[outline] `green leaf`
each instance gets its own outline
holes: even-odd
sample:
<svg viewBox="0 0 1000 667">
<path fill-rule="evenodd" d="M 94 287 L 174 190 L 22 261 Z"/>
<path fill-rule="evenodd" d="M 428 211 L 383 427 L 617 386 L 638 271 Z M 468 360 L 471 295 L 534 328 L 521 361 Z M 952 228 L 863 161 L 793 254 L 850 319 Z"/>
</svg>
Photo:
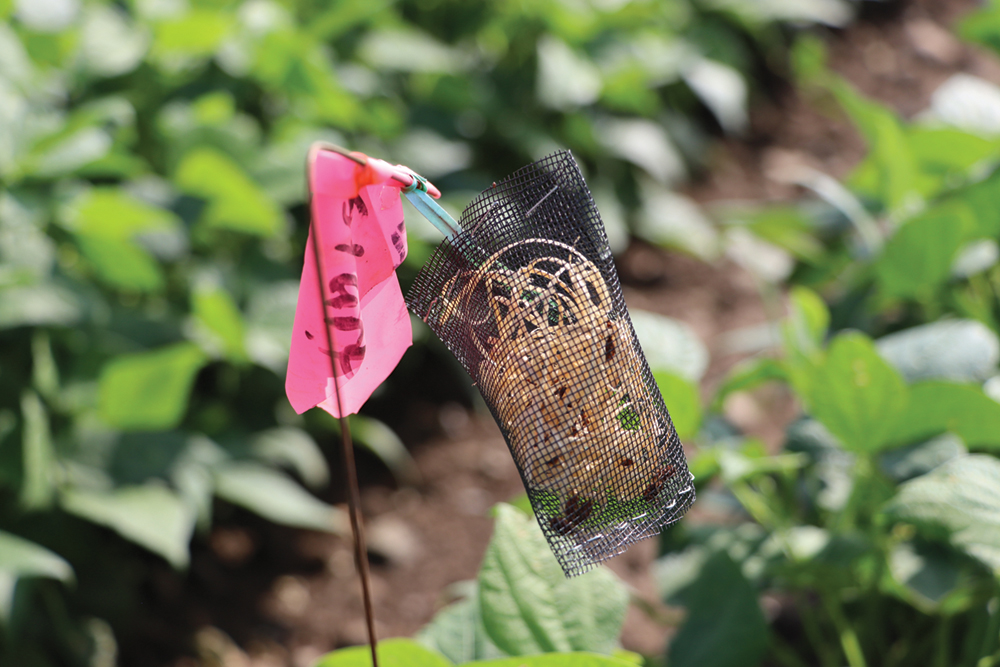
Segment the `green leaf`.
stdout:
<svg viewBox="0 0 1000 667">
<path fill-rule="evenodd" d="M 99 279 L 111 287 L 123 290 L 147 293 L 161 292 L 165 285 L 165 278 L 157 261 L 146 251 L 129 241 L 99 236 L 94 236 L 79 234 L 77 238 L 77 244 L 82 254 L 93 268 Z"/>
<path fill-rule="evenodd" d="M 813 291 L 805 287 L 796 285 L 792 287 L 789 294 L 790 308 L 790 314 L 787 320 L 782 324 L 786 344 L 791 348 L 805 352 L 811 352 L 819 348 L 826 335 L 830 319 L 829 311 L 823 299 Z"/>
<path fill-rule="evenodd" d="M 696 436 L 701 423 L 702 414 L 698 389 L 696 385 L 672 373 L 659 371 L 653 373 L 654 378 L 666 404 L 672 421 L 679 437 L 683 440 Z"/>
<path fill-rule="evenodd" d="M 964 39 L 982 44 L 1000 52 L 1000 5 L 989 3 L 964 17 L 958 26 L 958 32 Z"/>
<path fill-rule="evenodd" d="M 443 656 L 434 652 L 410 639 L 398 638 L 379 641 L 376 650 L 380 667 L 451 667 L 451 663 Z M 313 667 L 370 667 L 372 663 L 370 649 L 367 645 L 343 649 L 326 654 Z"/>
<path fill-rule="evenodd" d="M 976 225 L 975 231 L 971 236 L 994 238 L 1000 235 L 1000 170 L 994 172 L 988 178 L 966 188 L 955 195 L 957 201 L 961 202 L 970 207 L 974 214 Z"/>
<path fill-rule="evenodd" d="M 636 335 L 644 352 L 651 371 L 672 373 L 695 383 L 700 380 L 708 365 L 708 353 L 703 343 L 689 326 L 677 320 L 651 312 L 631 308 L 630 315 Z"/>
<path fill-rule="evenodd" d="M 882 448 L 892 436 L 895 421 L 906 409 L 909 400 L 908 389 L 897 372 L 878 355 L 870 339 L 860 333 L 845 333 L 836 337 L 825 354 L 814 362 L 803 360 L 794 367 L 793 382 L 804 400 L 811 415 L 820 421 L 840 439 L 846 449 L 857 452 L 876 451 Z"/>
<path fill-rule="evenodd" d="M 233 462 L 220 465 L 214 469 L 215 491 L 220 498 L 249 510 L 264 518 L 279 524 L 339 534 L 348 532 L 348 517 L 344 512 L 315 498 L 302 487 L 284 474 L 259 464 L 247 462 Z"/>
<path fill-rule="evenodd" d="M 713 404 L 713 410 L 720 410 L 726 398 L 732 393 L 752 389 L 769 381 L 778 380 L 788 380 L 788 375 L 784 366 L 776 359 L 765 357 L 751 359 L 741 362 L 734 366 L 717 391 Z"/>
<path fill-rule="evenodd" d="M 618 658 L 582 652 L 570 652 L 568 653 L 554 653 L 474 662 L 466 664 L 478 667 L 634 667 L 635 662 Z"/>
<path fill-rule="evenodd" d="M 982 382 L 994 374 L 1000 361 L 1000 344 L 997 334 L 980 322 L 973 320 L 943 320 L 914 327 L 883 337 L 877 341 L 878 352 L 897 368 L 908 382 L 932 378 L 946 379 L 958 382 Z"/>
<path fill-rule="evenodd" d="M 99 412 L 103 420 L 115 427 L 125 430 L 165 430 L 175 427 L 184 416 L 190 391 L 197 374 L 208 359 L 195 344 L 182 342 L 152 351 L 120 356 L 107 363 L 101 371 L 98 389 Z"/>
<path fill-rule="evenodd" d="M 139 545 L 163 557 L 176 568 L 186 567 L 189 560 L 189 545 L 195 522 L 194 512 L 172 491 L 160 485 L 148 485 L 123 487 L 110 492 L 96 492 L 77 490 L 67 490 L 61 494 L 60 503 L 64 510 L 87 520 L 110 528 L 126 539 Z"/>
<path fill-rule="evenodd" d="M 175 229 L 179 227 L 179 221 L 173 213 L 158 207 L 152 206 L 136 198 L 119 187 L 94 187 L 76 201 L 68 212 L 63 223 L 70 231 L 88 236 L 124 240 L 131 239 L 140 232 Z"/>
<path fill-rule="evenodd" d="M 205 288 L 194 289 L 192 297 L 192 311 L 200 332 L 205 340 L 205 346 L 210 351 L 219 351 L 223 357 L 235 362 L 242 362 L 248 359 L 245 344 L 245 328 L 241 312 L 227 291 L 215 287 Z"/>
<path fill-rule="evenodd" d="M 476 660 L 504 657 L 506 654 L 494 645 L 487 634 L 480 613 L 477 587 L 473 586 L 470 597 L 452 604 L 438 612 L 432 620 L 418 635 L 418 640 L 424 645 L 444 655 L 455 664 L 463 664 Z"/>
<path fill-rule="evenodd" d="M 228 12 L 196 9 L 186 11 L 177 18 L 162 20 L 155 24 L 154 51 L 157 55 L 206 56 L 214 53 L 233 26 L 235 16 Z"/>
<path fill-rule="evenodd" d="M 885 475 L 897 482 L 903 482 L 929 472 L 938 466 L 954 458 L 969 453 L 961 439 L 952 433 L 946 433 L 926 441 L 885 452 L 878 459 L 879 467 Z"/>
<path fill-rule="evenodd" d="M 277 427 L 256 433 L 251 439 L 250 450 L 253 455 L 273 465 L 285 466 L 293 470 L 308 486 L 315 488 L 324 486 L 329 480 L 329 471 L 323 454 L 316 442 L 306 431 L 292 427 Z"/>
<path fill-rule="evenodd" d="M 75 293 L 56 283 L 41 283 L 43 284 L 18 286 L 0 290 L 0 330 L 23 326 L 68 326 L 76 323 L 83 317 L 84 309 L 80 299 Z"/>
<path fill-rule="evenodd" d="M 1000 450 L 1000 404 L 985 395 L 980 387 L 939 381 L 926 381 L 911 386 L 909 406 L 894 423 L 890 438 L 893 442 L 908 443 L 949 431 L 961 437 L 968 446 Z"/>
<path fill-rule="evenodd" d="M 900 543 L 894 547 L 889 555 L 889 590 L 925 613 L 962 611 L 967 607 L 972 594 L 969 558 L 942 544 L 922 541 Z"/>
<path fill-rule="evenodd" d="M 207 200 L 207 204 L 200 221 L 210 229 L 227 229 L 262 236 L 271 236 L 277 233 L 282 223 L 282 213 L 278 208 L 245 173 L 240 166 L 225 155 L 211 148 L 195 148 L 186 155 L 177 169 L 174 179 L 177 187 L 187 193 Z"/>
<path fill-rule="evenodd" d="M 420 474 L 415 461 L 397 434 L 383 422 L 370 417 L 355 414 L 349 417 L 351 432 L 357 442 L 379 457 L 381 461 L 387 465 L 399 481 L 410 484 L 418 483 L 420 479 Z"/>
<path fill-rule="evenodd" d="M 74 573 L 70 564 L 57 554 L 33 542 L 7 532 L 0 531 L 0 573 L 10 574 L 16 577 L 46 577 L 68 582 L 73 581 Z"/>
<path fill-rule="evenodd" d="M 1000 460 L 992 456 L 973 454 L 951 460 L 927 474 L 903 484 L 894 498 L 882 510 L 893 520 L 912 523 L 927 531 L 932 539 L 939 535 L 935 530 L 945 530 L 951 543 L 985 564 L 1000 576 Z"/>
<path fill-rule="evenodd" d="M 960 202 L 951 202 L 930 209 L 904 224 L 887 243 L 883 254 L 876 263 L 876 276 L 883 295 L 887 298 L 909 298 L 930 299 L 937 288 L 950 279 L 952 266 L 957 252 L 975 228 L 976 224 L 972 209 Z"/>
<path fill-rule="evenodd" d="M 40 399 L 33 391 L 27 390 L 22 394 L 21 403 L 23 422 L 23 434 L 22 453 L 23 477 L 20 501 L 26 509 L 39 509 L 48 507 L 51 503 L 54 492 L 54 484 L 53 475 L 56 464 L 55 452 L 53 446 L 48 414 Z"/>
<path fill-rule="evenodd" d="M 761 660 L 769 642 L 769 628 L 757 600 L 756 592 L 743 575 L 739 567 L 725 552 L 720 551 L 711 555 L 704 564 L 697 578 L 681 595 L 681 601 L 687 608 L 687 618 L 671 641 L 668 651 L 668 661 L 671 667 L 744 667 L 757 664 Z"/>
<path fill-rule="evenodd" d="M 616 647 L 628 601 L 628 594 L 615 575 L 605 568 L 599 568 L 579 577 L 566 579 L 534 519 L 504 503 L 497 506 L 494 532 L 479 574 L 479 598 L 484 626 L 496 647 L 514 656 L 543 652 L 580 650 L 609 653 Z"/>
<path fill-rule="evenodd" d="M 869 151 L 866 162 L 873 164 L 877 170 L 879 183 L 878 194 L 887 210 L 896 210 L 918 196 L 918 185 L 917 164 L 900 121 L 892 111 L 860 95 L 843 79 L 837 79 L 829 83 L 832 91 L 865 138 Z"/>
</svg>

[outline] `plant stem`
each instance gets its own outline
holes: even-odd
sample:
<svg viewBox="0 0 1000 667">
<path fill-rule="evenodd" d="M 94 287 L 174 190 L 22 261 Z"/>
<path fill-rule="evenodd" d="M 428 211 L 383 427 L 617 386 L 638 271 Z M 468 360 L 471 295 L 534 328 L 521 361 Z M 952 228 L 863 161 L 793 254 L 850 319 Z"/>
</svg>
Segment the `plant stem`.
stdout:
<svg viewBox="0 0 1000 667">
<path fill-rule="evenodd" d="M 839 662 L 836 655 L 828 648 L 816 615 L 811 605 L 804 594 L 800 594 L 798 599 L 801 619 L 807 636 L 814 649 L 823 667 L 837 667 Z"/>
<path fill-rule="evenodd" d="M 951 616 L 944 616 L 938 621 L 937 632 L 937 640 L 936 663 L 937 667 L 948 667 L 950 663 L 949 661 L 950 655 L 950 636 Z"/>
<path fill-rule="evenodd" d="M 867 667 L 865 658 L 857 635 L 846 619 L 838 601 L 832 595 L 820 590 L 820 597 L 837 630 L 844 654 L 850 667 Z"/>
</svg>

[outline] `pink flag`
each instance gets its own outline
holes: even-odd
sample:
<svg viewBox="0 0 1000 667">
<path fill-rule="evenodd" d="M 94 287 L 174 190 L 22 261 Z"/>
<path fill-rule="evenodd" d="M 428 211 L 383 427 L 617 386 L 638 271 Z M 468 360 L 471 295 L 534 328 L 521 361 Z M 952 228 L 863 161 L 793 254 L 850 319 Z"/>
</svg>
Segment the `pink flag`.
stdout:
<svg viewBox="0 0 1000 667">
<path fill-rule="evenodd" d="M 406 256 L 407 248 L 400 188 L 410 176 L 382 161 L 314 147 L 310 152 L 308 176 L 311 195 L 312 223 L 308 238 L 294 324 L 286 381 L 286 394 L 298 414 L 317 405 L 336 417 L 356 413 L 378 386 L 388 377 L 412 342 L 411 324 L 395 271 Z M 324 286 L 320 294 L 314 248 L 319 237 Z M 334 381 L 338 383 L 343 414 L 338 409 Z M 326 327 L 328 326 L 334 349 L 329 349 Z"/>
</svg>

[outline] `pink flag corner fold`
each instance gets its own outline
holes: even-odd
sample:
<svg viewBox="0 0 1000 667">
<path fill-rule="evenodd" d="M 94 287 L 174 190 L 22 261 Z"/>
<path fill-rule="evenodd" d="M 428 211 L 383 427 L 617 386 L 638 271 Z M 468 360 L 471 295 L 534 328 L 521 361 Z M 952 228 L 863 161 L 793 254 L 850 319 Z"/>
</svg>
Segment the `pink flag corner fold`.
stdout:
<svg viewBox="0 0 1000 667">
<path fill-rule="evenodd" d="M 391 177 L 381 161 L 371 160 L 365 165 L 340 153 L 323 149 L 311 151 L 308 174 L 312 216 L 293 329 L 286 380 L 286 395 L 298 414 L 318 405 L 335 417 L 356 413 L 396 366 L 413 340 L 410 321 L 395 270 L 407 255 L 406 236 L 399 187 L 386 183 Z M 320 292 L 314 246 L 319 238 L 324 286 Z M 343 414 L 339 411 L 334 383 L 338 384 Z M 330 330 L 333 348 L 329 349 L 326 327 Z"/>
</svg>

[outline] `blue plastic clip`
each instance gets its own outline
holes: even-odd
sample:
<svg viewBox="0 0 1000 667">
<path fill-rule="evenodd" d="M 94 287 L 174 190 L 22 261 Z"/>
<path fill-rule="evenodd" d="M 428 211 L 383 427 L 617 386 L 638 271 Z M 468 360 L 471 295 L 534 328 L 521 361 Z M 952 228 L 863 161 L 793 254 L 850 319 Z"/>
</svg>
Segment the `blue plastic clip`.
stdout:
<svg viewBox="0 0 1000 667">
<path fill-rule="evenodd" d="M 413 177 L 413 181 L 410 185 L 403 187 L 401 191 L 421 214 L 430 222 L 448 239 L 452 239 L 461 232 L 461 227 L 448 213 L 431 198 L 427 191 L 427 182 L 425 178 L 409 170 L 409 174 Z"/>
</svg>

